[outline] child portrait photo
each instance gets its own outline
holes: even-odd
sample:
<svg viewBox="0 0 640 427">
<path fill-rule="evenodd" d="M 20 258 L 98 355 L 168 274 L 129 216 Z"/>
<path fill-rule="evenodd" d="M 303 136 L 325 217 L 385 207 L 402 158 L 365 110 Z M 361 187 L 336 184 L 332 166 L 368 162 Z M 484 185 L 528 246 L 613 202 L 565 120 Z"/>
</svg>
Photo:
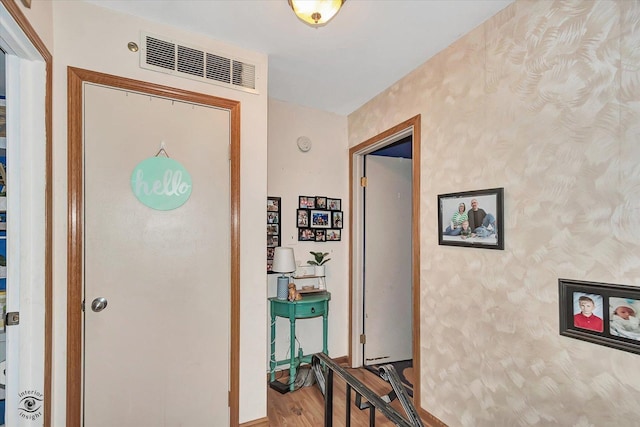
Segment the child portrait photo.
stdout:
<svg viewBox="0 0 640 427">
<path fill-rule="evenodd" d="M 573 301 L 574 326 L 578 328 L 586 329 L 598 332 L 603 332 L 603 316 L 602 295 L 587 294 L 580 292 L 574 292 Z"/>
<path fill-rule="evenodd" d="M 616 336 L 625 337 L 633 340 L 640 341 L 640 318 L 637 316 L 640 309 L 640 301 L 635 299 L 618 297 L 612 297 L 609 299 L 610 321 L 610 333 Z"/>
</svg>

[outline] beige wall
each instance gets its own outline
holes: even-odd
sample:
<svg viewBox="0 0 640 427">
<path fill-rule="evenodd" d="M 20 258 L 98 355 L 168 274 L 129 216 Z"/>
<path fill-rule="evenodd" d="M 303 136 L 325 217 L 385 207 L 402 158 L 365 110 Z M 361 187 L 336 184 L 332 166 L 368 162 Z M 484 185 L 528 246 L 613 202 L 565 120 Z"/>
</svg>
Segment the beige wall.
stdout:
<svg viewBox="0 0 640 427">
<path fill-rule="evenodd" d="M 65 425 L 66 365 L 66 276 L 67 143 L 66 138 L 67 105 L 66 72 L 68 65 L 241 101 L 241 106 L 241 244 L 242 250 L 240 267 L 242 307 L 241 314 L 240 371 L 240 423 L 266 416 L 266 387 L 263 361 L 268 357 L 263 343 L 267 340 L 264 325 L 266 314 L 266 297 L 264 263 L 264 212 L 253 207 L 264 206 L 266 198 L 267 70 L 267 59 L 264 55 L 219 43 L 196 34 L 179 31 L 174 28 L 115 13 L 83 2 L 58 0 L 54 2 L 34 0 L 30 10 L 24 10 L 27 17 L 50 49 L 54 59 L 53 105 L 54 231 L 54 302 L 53 411 L 52 425 Z M 141 69 L 138 64 L 139 56 L 126 50 L 128 41 L 140 41 L 140 31 L 146 31 L 207 49 L 242 58 L 257 65 L 257 95 Z M 171 337 L 167 337 L 167 345 L 171 345 Z"/>
<path fill-rule="evenodd" d="M 330 306 L 328 341 L 329 354 L 333 357 L 345 356 L 348 352 L 348 253 L 348 233 L 344 228 L 341 242 L 297 242 L 296 213 L 299 195 L 341 198 L 343 212 L 348 212 L 348 151 L 346 147 L 347 135 L 347 117 L 271 99 L 269 103 L 268 138 L 268 195 L 282 198 L 282 245 L 292 247 L 297 261 L 304 265 L 312 258 L 308 251 L 329 252 L 331 260 L 326 264 L 327 286 L 332 295 Z M 296 334 L 305 354 L 322 351 L 322 321 L 318 319 L 296 321 Z M 289 326 L 288 320 L 277 318 L 276 355 L 277 360 L 288 358 Z M 312 140 L 312 149 L 305 154 L 298 149 L 296 142 L 302 134 Z M 269 296 L 276 296 L 276 275 L 269 275 L 268 284 Z"/>
<path fill-rule="evenodd" d="M 640 372 L 638 355 L 560 336 L 558 314 L 558 277 L 640 286 L 640 229 L 636 223 L 640 209 L 639 147 L 637 137 L 640 130 L 640 29 L 640 3 L 636 1 L 598 1 L 564 2 L 518 0 L 349 116 L 349 143 L 351 147 L 414 115 L 422 114 L 421 217 L 421 406 L 452 426 L 543 425 L 615 425 L 640 417 Z M 505 187 L 505 251 L 437 246 L 437 194 L 494 187 Z"/>
<path fill-rule="evenodd" d="M 53 31 L 52 8 L 53 2 L 49 0 L 32 0 L 31 8 L 26 8 L 20 0 L 14 0 L 31 25 L 37 33 L 39 37 L 46 46 L 51 54 L 53 51 Z"/>
</svg>

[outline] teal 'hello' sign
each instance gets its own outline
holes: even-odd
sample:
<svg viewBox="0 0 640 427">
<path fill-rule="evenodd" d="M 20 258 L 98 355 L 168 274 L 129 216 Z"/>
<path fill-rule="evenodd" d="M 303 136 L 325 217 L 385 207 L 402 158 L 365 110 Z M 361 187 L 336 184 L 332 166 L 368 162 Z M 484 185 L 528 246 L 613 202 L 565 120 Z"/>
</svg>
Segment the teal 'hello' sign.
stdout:
<svg viewBox="0 0 640 427">
<path fill-rule="evenodd" d="M 191 176 L 181 164 L 175 160 L 167 157 L 152 157 L 144 160 L 135 167 L 131 177 L 131 184 L 133 192 L 137 199 L 145 205 L 157 210 L 170 210 L 175 209 L 181 206 L 187 201 L 191 194 L 192 186 Z"/>
</svg>

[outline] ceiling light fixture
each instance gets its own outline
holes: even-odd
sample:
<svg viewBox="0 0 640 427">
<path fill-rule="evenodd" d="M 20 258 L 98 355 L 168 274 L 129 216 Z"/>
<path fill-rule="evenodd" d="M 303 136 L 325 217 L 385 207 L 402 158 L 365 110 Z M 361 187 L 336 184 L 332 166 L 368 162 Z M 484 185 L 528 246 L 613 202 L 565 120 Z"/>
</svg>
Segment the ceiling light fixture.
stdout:
<svg viewBox="0 0 640 427">
<path fill-rule="evenodd" d="M 313 27 L 320 27 L 326 25 L 338 12 L 346 0 L 288 0 L 289 4 L 299 19 Z"/>
</svg>

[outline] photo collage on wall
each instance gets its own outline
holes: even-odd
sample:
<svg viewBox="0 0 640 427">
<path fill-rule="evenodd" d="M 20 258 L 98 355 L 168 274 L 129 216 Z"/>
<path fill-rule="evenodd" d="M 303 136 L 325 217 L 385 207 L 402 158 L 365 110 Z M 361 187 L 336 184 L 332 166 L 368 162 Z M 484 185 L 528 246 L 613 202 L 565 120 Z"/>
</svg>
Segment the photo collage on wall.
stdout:
<svg viewBox="0 0 640 427">
<path fill-rule="evenodd" d="M 297 215 L 298 241 L 310 241 L 319 242 L 340 241 L 343 227 L 343 212 L 341 209 L 341 199 L 325 197 L 326 196 L 299 196 L 299 206 L 297 210 Z"/>
<path fill-rule="evenodd" d="M 275 249 L 276 247 L 281 245 L 281 232 L 280 228 L 281 222 L 281 197 L 268 197 L 267 202 L 267 273 L 273 273 L 272 269 Z"/>
</svg>

